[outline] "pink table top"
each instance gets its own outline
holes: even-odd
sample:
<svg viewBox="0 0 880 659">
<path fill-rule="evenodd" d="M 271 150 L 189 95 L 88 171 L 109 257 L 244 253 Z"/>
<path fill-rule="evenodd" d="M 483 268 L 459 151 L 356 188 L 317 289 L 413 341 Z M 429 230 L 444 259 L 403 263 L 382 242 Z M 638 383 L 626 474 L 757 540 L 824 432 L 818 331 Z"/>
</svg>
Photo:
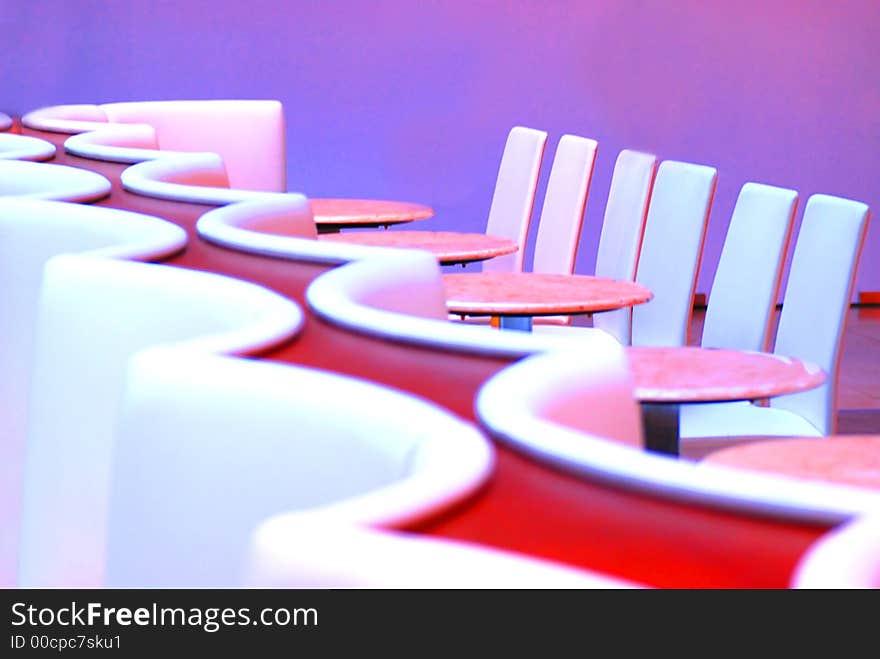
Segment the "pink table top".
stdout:
<svg viewBox="0 0 880 659">
<path fill-rule="evenodd" d="M 674 403 L 753 400 L 806 390 L 819 386 L 825 381 L 825 373 L 818 366 L 796 359 L 765 353 L 692 347 L 629 347 L 628 352 L 635 385 L 634 395 L 640 402 Z"/>
<path fill-rule="evenodd" d="M 512 253 L 518 251 L 518 246 L 511 240 L 482 234 L 432 231 L 362 231 L 336 234 L 324 234 L 319 239 L 334 242 L 342 242 L 369 246 L 420 249 L 432 252 L 441 263 L 462 263 L 482 260 Z"/>
<path fill-rule="evenodd" d="M 880 489 L 880 435 L 870 436 L 836 436 L 821 438 L 788 438 L 754 442 L 721 450 L 706 457 L 702 462 L 712 464 L 777 474 L 790 477 Z"/>
<path fill-rule="evenodd" d="M 394 201 L 359 199 L 335 199 L 311 198 L 310 202 L 315 222 L 319 224 L 338 226 L 375 226 L 395 224 L 430 218 L 435 212 L 429 207 L 412 203 Z"/>
<path fill-rule="evenodd" d="M 616 309 L 646 302 L 652 298 L 652 294 L 647 288 L 633 282 L 581 275 L 557 275 L 533 273 L 481 272 L 444 275 L 443 279 L 446 292 L 447 307 L 450 312 L 471 315 L 531 316 L 586 313 Z"/>
</svg>

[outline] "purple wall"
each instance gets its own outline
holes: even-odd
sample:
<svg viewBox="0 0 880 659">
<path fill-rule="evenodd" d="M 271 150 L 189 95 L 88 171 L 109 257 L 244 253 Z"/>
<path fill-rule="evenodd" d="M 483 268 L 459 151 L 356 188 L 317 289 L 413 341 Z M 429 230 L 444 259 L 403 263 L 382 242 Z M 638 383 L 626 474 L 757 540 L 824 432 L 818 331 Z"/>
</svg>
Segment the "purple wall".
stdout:
<svg viewBox="0 0 880 659">
<path fill-rule="evenodd" d="M 559 137 L 566 131 L 594 138 L 601 144 L 578 265 L 579 272 L 591 272 L 612 165 L 618 151 L 628 147 L 718 167 L 719 181 L 699 290 L 708 290 L 738 188 L 748 179 L 795 188 L 803 198 L 819 191 L 854 198 L 880 208 L 880 4 L 875 0 L 748 0 L 737 2 L 602 0 L 314 1 L 90 0 L 33 0 L 0 3 L 3 42 L 0 109 L 15 114 L 47 104 L 181 98 L 278 98 L 285 103 L 288 123 L 290 188 L 315 196 L 362 196 L 406 199 L 434 205 L 438 212 L 430 227 L 483 231 L 503 141 L 509 128 L 518 123 L 551 132 L 539 196 Z M 880 228 L 870 228 L 857 289 L 880 290 Z"/>
</svg>

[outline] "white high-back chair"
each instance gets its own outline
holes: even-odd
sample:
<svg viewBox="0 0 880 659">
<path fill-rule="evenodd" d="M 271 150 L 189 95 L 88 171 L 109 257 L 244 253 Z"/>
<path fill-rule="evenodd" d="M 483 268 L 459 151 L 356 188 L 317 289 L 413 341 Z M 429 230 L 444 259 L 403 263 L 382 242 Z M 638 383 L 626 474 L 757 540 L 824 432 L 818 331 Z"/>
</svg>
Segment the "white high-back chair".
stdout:
<svg viewBox="0 0 880 659">
<path fill-rule="evenodd" d="M 280 102 L 272 100 L 200 100 L 196 101 L 155 101 L 110 103 L 99 106 L 109 123 L 147 124 L 155 129 L 159 150 L 210 152 L 219 154 L 222 158 L 229 176 L 229 185 L 237 189 L 282 192 L 286 190 L 286 142 L 283 109 Z"/>
<path fill-rule="evenodd" d="M 46 265 L 37 317 L 25 464 L 20 576 L 21 586 L 97 586 L 103 582 L 107 505 L 116 420 L 127 364 L 136 351 L 159 344 L 181 343 L 198 353 L 242 354 L 266 349 L 291 337 L 303 319 L 296 304 L 253 284 L 217 275 L 169 267 L 76 256 L 58 256 Z M 167 410 L 170 419 L 183 410 L 173 407 Z M 196 373 L 181 372 L 178 378 L 197 378 Z M 161 489 L 165 485 L 156 480 L 150 487 Z"/>
<path fill-rule="evenodd" d="M 533 263 L 533 272 L 555 274 L 573 274 L 578 247 L 582 229 L 585 209 L 598 147 L 598 143 L 594 140 L 568 134 L 560 139 L 554 158 L 547 186 L 536 239 Z"/>
<path fill-rule="evenodd" d="M 825 195 L 813 195 L 808 200 L 793 257 L 774 349 L 777 355 L 795 357 L 818 365 L 828 373 L 826 384 L 805 392 L 772 398 L 768 408 L 746 402 L 710 404 L 691 407 L 681 419 L 680 432 L 682 437 L 781 435 L 813 436 L 833 434 L 836 426 L 837 373 L 839 368 L 841 344 L 860 255 L 870 214 L 869 208 L 862 203 Z"/>
<path fill-rule="evenodd" d="M 159 259 L 181 249 L 186 243 L 186 232 L 170 223 L 153 217 L 119 210 L 47 201 L 2 199 L 0 203 L 0 305 L 3 309 L 0 320 L 0 417 L 4 421 L 0 425 L 0 586 L 14 586 L 18 550 L 23 463 L 38 300 L 42 286 L 44 265 L 57 254 L 87 252 L 101 256 L 145 260 Z"/>
<path fill-rule="evenodd" d="M 632 346 L 686 346 L 697 278 L 708 220 L 717 180 L 716 170 L 710 167 L 674 161 L 663 161 L 658 169 L 649 207 L 636 276 L 636 281 L 650 289 L 655 294 L 651 302 L 636 306 L 632 312 Z"/>
<path fill-rule="evenodd" d="M 532 270 L 539 273 L 554 274 L 572 274 L 574 270 L 598 144 L 595 140 L 571 135 L 563 135 L 558 144 L 547 186 L 536 239 Z M 547 316 L 534 319 L 537 324 L 570 324 L 571 316 Z"/>
<path fill-rule="evenodd" d="M 441 539 L 332 523 L 316 515 L 301 515 L 299 520 L 293 517 L 272 519 L 261 524 L 253 535 L 249 550 L 248 585 L 256 587 L 283 588 L 558 588 L 628 588 L 634 584 L 596 573 L 489 547 Z"/>
<path fill-rule="evenodd" d="M 657 156 L 630 150 L 622 150 L 616 160 L 609 191 L 598 248 L 595 270 L 596 276 L 627 281 L 635 281 L 648 209 L 657 168 Z M 628 343 L 631 336 L 632 308 L 626 308 L 593 315 L 593 326 L 610 334 L 622 343 Z"/>
<path fill-rule="evenodd" d="M 107 540 L 107 586 L 242 586 L 250 534 L 266 517 L 307 509 L 338 523 L 398 526 L 438 513 L 473 493 L 492 472 L 492 446 L 473 426 L 421 399 L 356 379 L 305 368 L 249 360 L 184 355 L 178 350 L 160 348 L 142 353 L 132 361 L 114 457 Z"/>
<path fill-rule="evenodd" d="M 508 136 L 500 164 L 488 217 L 486 234 L 513 240 L 519 247 L 518 252 L 484 261 L 482 267 L 483 271 L 522 271 L 525 248 L 547 136 L 546 132 L 523 127 L 513 127 Z"/>
<path fill-rule="evenodd" d="M 705 316 L 702 338 L 702 347 L 760 351 L 766 351 L 769 347 L 773 316 L 798 199 L 796 191 L 755 183 L 746 183 L 741 190 L 736 203 L 716 271 Z"/>
<path fill-rule="evenodd" d="M 814 543 L 798 563 L 792 579 L 792 587 L 803 589 L 880 589 L 880 516 L 872 514 L 854 520 L 833 530 Z"/>
</svg>

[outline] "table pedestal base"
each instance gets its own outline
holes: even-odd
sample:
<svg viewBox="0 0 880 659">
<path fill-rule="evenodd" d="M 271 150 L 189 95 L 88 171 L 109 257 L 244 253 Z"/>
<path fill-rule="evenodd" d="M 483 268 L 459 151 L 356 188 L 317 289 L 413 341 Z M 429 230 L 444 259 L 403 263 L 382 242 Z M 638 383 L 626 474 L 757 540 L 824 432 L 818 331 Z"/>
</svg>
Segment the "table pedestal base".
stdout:
<svg viewBox="0 0 880 659">
<path fill-rule="evenodd" d="M 504 330 L 514 330 L 528 332 L 532 332 L 532 317 L 528 316 L 501 316 L 499 322 L 500 328 Z"/>
<path fill-rule="evenodd" d="M 679 411 L 680 405 L 675 403 L 650 403 L 642 402 L 641 407 L 645 433 L 645 446 L 648 451 L 678 457 L 679 453 Z"/>
</svg>

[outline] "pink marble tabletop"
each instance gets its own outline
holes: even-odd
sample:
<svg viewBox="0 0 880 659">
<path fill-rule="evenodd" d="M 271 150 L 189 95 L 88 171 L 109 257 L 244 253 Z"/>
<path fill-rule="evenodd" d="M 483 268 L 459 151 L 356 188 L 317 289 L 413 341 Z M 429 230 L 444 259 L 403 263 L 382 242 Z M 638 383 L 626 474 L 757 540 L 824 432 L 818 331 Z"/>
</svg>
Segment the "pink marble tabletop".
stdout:
<svg viewBox="0 0 880 659">
<path fill-rule="evenodd" d="M 880 435 L 868 436 L 838 436 L 818 438 L 788 438 L 754 442 L 721 450 L 707 456 L 702 462 L 711 464 L 772 473 L 783 476 L 880 489 Z"/>
<path fill-rule="evenodd" d="M 441 263 L 462 263 L 482 260 L 512 253 L 518 251 L 518 246 L 512 240 L 476 233 L 466 233 L 431 231 L 361 231 L 336 234 L 323 234 L 319 239 L 334 242 L 343 242 L 361 245 L 420 249 L 433 252 Z"/>
<path fill-rule="evenodd" d="M 752 400 L 811 389 L 825 382 L 825 373 L 818 366 L 796 359 L 765 353 L 693 347 L 630 347 L 627 349 L 634 380 L 634 397 L 642 402 L 675 403 Z"/>
<path fill-rule="evenodd" d="M 435 214 L 432 208 L 422 205 L 405 202 L 379 200 L 353 199 L 311 198 L 310 202 L 315 222 L 319 224 L 339 226 L 375 226 L 401 223 L 430 218 Z"/>
<path fill-rule="evenodd" d="M 633 282 L 581 275 L 558 275 L 534 273 L 480 272 L 443 275 L 447 301 L 447 307 L 450 312 L 471 315 L 530 316 L 585 313 L 609 310 L 647 302 L 653 295 L 647 288 Z"/>
</svg>

